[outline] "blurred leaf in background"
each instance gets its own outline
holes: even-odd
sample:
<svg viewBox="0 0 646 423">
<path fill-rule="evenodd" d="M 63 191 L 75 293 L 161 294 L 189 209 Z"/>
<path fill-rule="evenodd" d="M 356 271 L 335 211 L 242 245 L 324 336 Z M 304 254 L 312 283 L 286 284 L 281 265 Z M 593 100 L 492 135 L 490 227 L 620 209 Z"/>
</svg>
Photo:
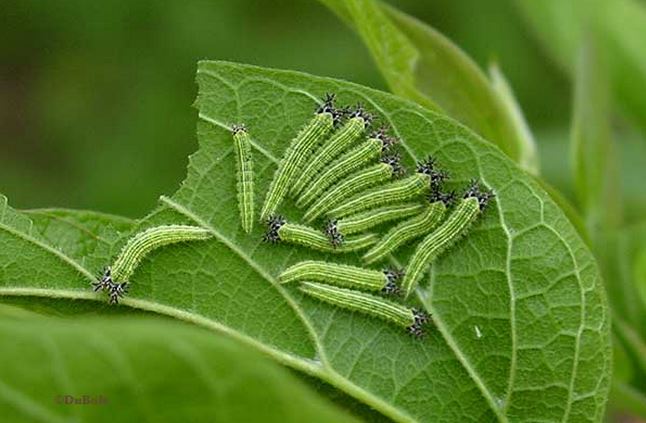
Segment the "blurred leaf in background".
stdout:
<svg viewBox="0 0 646 423">
<path fill-rule="evenodd" d="M 610 90 L 616 103 L 609 105 L 609 113 L 613 116 L 612 128 L 618 148 L 620 179 L 623 192 L 622 201 L 625 207 L 625 217 L 628 222 L 641 221 L 646 215 L 646 188 L 643 183 L 643 171 L 646 158 L 646 96 L 643 91 L 646 86 L 646 53 L 643 47 L 646 24 L 646 3 L 634 0 L 548 0 L 544 1 L 514 0 L 515 5 L 544 50 L 561 69 L 574 78 L 579 48 L 585 37 L 593 35 L 597 42 L 597 50 L 607 59 Z M 548 155 L 558 160 L 561 142 L 555 140 L 565 136 L 554 131 L 555 138 L 552 143 L 545 143 L 546 150 L 554 151 Z M 558 186 L 567 192 L 575 188 L 565 182 L 567 177 L 554 169 L 553 176 Z M 633 128 L 630 123 L 637 124 Z"/>
<path fill-rule="evenodd" d="M 213 421 L 318 422 L 352 422 L 357 421 L 346 412 L 323 399 L 288 371 L 254 351 L 222 335 L 162 317 L 107 317 L 87 316 L 83 319 L 48 317 L 11 305 L 0 304 L 0 339 L 3 345 L 0 355 L 4 363 L 22 363 L 18 366 L 0 366 L 0 404 L 3 408 L 3 420 L 8 422 L 39 421 L 57 422 L 70 421 L 112 422 L 119 421 L 206 421 L 210 417 Z M 63 402 L 83 395 L 103 401 L 93 405 L 76 405 Z"/>
<path fill-rule="evenodd" d="M 495 87 L 473 61 L 448 39 L 424 23 L 381 2 L 370 0 L 324 0 L 322 1 L 343 18 L 360 34 L 393 92 L 404 97 L 409 98 L 430 109 L 441 110 L 465 124 L 497 146 L 522 167 L 535 174 L 539 171 L 538 157 L 533 139 L 526 129 L 525 121 L 509 87 L 498 68 L 495 74 L 496 80 Z"/>
<path fill-rule="evenodd" d="M 572 74 L 576 66 L 576 53 L 586 33 L 593 32 L 602 44 L 602 48 L 609 56 L 611 82 L 622 109 L 646 131 L 646 98 L 643 94 L 643 89 L 646 85 L 646 54 L 644 54 L 644 28 L 646 28 L 646 5 L 638 0 L 547 0 L 538 2 L 530 0 L 516 0 L 516 4 L 542 44 L 560 66 Z"/>
</svg>

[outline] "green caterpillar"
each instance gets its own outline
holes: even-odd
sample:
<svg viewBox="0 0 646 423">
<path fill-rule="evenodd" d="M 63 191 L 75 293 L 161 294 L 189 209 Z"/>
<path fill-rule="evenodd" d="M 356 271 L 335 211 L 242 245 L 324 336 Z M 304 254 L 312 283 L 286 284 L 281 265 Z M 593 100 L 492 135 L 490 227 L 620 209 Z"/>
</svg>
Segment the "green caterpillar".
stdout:
<svg viewBox="0 0 646 423">
<path fill-rule="evenodd" d="M 326 136 L 340 116 L 334 105 L 335 95 L 328 94 L 323 104 L 318 108 L 314 118 L 297 134 L 286 151 L 274 175 L 273 179 L 267 192 L 261 212 L 261 221 L 265 220 L 276 211 L 287 194 L 291 186 L 297 177 L 298 171 L 303 169 L 306 160 L 312 150 Z"/>
<path fill-rule="evenodd" d="M 281 242 L 291 243 L 300 245 L 323 252 L 340 253 L 344 253 L 356 251 L 368 248 L 376 242 L 379 238 L 374 234 L 364 234 L 350 237 L 331 240 L 322 232 L 307 226 L 289 223 L 288 224 L 282 216 L 273 216 L 269 218 L 267 223 L 268 229 L 263 239 L 266 242 L 274 243 Z"/>
<path fill-rule="evenodd" d="M 357 139 L 361 136 L 366 127 L 370 124 L 372 117 L 359 105 L 354 111 L 350 112 L 350 116 L 347 122 L 337 131 L 333 135 L 328 141 L 324 143 L 310 156 L 310 160 L 305 169 L 299 176 L 292 187 L 291 192 L 292 196 L 297 196 L 310 182 L 312 178 L 319 174 L 321 169 L 345 150 Z"/>
<path fill-rule="evenodd" d="M 253 227 L 254 213 L 254 184 L 253 161 L 251 150 L 250 137 L 244 125 L 234 125 L 232 129 L 237 170 L 237 197 L 240 214 L 241 224 L 245 233 L 250 233 Z"/>
<path fill-rule="evenodd" d="M 418 213 L 424 209 L 423 205 L 416 203 L 400 203 L 362 212 L 345 217 L 341 219 L 331 219 L 326 228 L 326 233 L 338 233 L 345 235 L 361 232 L 374 227 L 388 222 L 405 218 Z"/>
<path fill-rule="evenodd" d="M 462 199 L 444 222 L 434 231 L 425 237 L 417 246 L 408 264 L 402 284 L 402 288 L 406 297 L 412 292 L 421 276 L 428 266 L 432 262 L 441 254 L 449 248 L 461 237 L 466 234 L 472 224 L 482 212 L 494 194 L 490 191 L 483 191 L 477 182 L 473 180 Z"/>
<path fill-rule="evenodd" d="M 425 336 L 424 326 L 430 321 L 430 317 L 423 311 L 416 309 L 411 309 L 403 305 L 369 294 L 358 291 L 312 282 L 303 282 L 300 287 L 301 291 L 310 296 L 339 307 L 373 316 L 393 323 L 403 328 L 410 334 L 418 338 Z"/>
<path fill-rule="evenodd" d="M 362 167 L 367 163 L 378 158 L 386 151 L 390 149 L 393 144 L 397 142 L 397 139 L 387 135 L 385 127 L 372 134 L 370 138 L 345 154 L 325 168 L 321 174 L 312 178 L 311 182 L 303 191 L 296 204 L 300 208 L 306 206 L 321 196 L 329 187 L 340 179 L 349 174 Z"/>
<path fill-rule="evenodd" d="M 413 175 L 403 179 L 391 182 L 357 194 L 343 201 L 327 212 L 328 216 L 339 218 L 364 210 L 387 204 L 406 201 L 429 192 L 435 187 L 439 186 L 446 176 L 444 172 L 438 171 L 434 169 L 434 160 L 431 158 L 425 162 L 419 163 L 417 169 L 417 173 Z"/>
<path fill-rule="evenodd" d="M 326 212 L 331 208 L 353 194 L 389 180 L 394 176 L 402 173 L 402 169 L 399 163 L 399 156 L 395 155 L 391 155 L 382 158 L 381 163 L 368 167 L 354 174 L 332 187 L 315 202 L 313 203 L 305 213 L 303 218 L 306 222 L 310 222 Z"/>
<path fill-rule="evenodd" d="M 364 262 L 368 264 L 384 259 L 387 255 L 396 250 L 403 245 L 416 238 L 422 237 L 432 231 L 441 221 L 444 217 L 448 206 L 454 201 L 454 194 L 443 194 L 436 190 L 429 195 L 429 203 L 422 213 L 407 220 L 402 222 L 389 230 L 378 243 L 373 246 L 363 257 Z"/>
<path fill-rule="evenodd" d="M 116 304 L 120 298 L 126 294 L 128 289 L 128 280 L 144 257 L 152 251 L 160 247 L 180 242 L 209 239 L 212 235 L 210 231 L 200 227 L 184 225 L 165 225 L 150 228 L 136 234 L 130 238 L 122 249 L 111 267 L 107 268 L 99 280 L 92 283 L 95 291 L 103 290 L 108 292 L 111 304 Z"/>
<path fill-rule="evenodd" d="M 399 294 L 399 289 L 397 282 L 403 273 L 393 269 L 386 269 L 382 271 L 320 261 L 303 261 L 292 266 L 287 269 L 280 275 L 279 279 L 281 283 L 288 283 L 296 281 L 317 281 L 343 287 L 354 288 L 361 290 L 379 292 L 386 294 Z"/>
</svg>

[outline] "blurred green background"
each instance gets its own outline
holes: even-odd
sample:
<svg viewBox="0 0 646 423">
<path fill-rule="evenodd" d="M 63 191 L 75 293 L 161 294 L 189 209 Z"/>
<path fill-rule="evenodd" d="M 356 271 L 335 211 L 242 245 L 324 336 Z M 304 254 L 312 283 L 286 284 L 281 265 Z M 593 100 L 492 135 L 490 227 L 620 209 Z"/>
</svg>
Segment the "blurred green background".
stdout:
<svg viewBox="0 0 646 423">
<path fill-rule="evenodd" d="M 27 208 L 55 206 L 94 209 L 137 218 L 155 206 L 158 195 L 173 192 L 184 177 L 187 156 L 197 148 L 194 132 L 196 112 L 190 107 L 197 91 L 194 82 L 196 61 L 204 58 L 228 60 L 303 71 L 319 75 L 337 77 L 381 89 L 387 88 L 360 39 L 325 7 L 313 0 L 285 0 L 270 2 L 255 0 L 218 1 L 210 0 L 158 1 L 107 0 L 98 2 L 78 0 L 5 0 L 1 9 L 0 124 L 0 189 L 16 207 Z M 571 109 L 571 80 L 540 46 L 511 0 L 435 0 L 431 2 L 403 0 L 389 2 L 443 31 L 484 68 L 495 59 L 509 78 L 538 141 L 544 176 L 569 196 L 573 195 L 567 154 Z M 621 135 L 623 186 L 629 220 L 641 216 L 646 208 L 646 191 L 633 170 L 643 166 L 646 150 L 640 134 L 617 123 Z"/>
</svg>

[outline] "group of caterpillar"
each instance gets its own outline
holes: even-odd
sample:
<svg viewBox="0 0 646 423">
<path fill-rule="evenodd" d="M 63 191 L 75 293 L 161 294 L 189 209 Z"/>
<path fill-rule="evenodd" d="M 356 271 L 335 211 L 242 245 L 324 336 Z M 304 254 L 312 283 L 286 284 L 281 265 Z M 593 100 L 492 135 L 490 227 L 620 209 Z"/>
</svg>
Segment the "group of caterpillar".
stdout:
<svg viewBox="0 0 646 423">
<path fill-rule="evenodd" d="M 340 307 L 361 312 L 393 322 L 416 336 L 422 336 L 429 317 L 424 312 L 367 292 L 408 297 L 429 264 L 467 232 L 493 196 L 491 191 L 483 190 L 477 182 L 472 182 L 461 199 L 456 201 L 454 194 L 441 191 L 447 173 L 438 169 L 432 157 L 418 164 L 414 175 L 398 178 L 405 173 L 398 156 L 390 150 L 397 140 L 387 135 L 386 128 L 381 128 L 354 147 L 374 118 L 360 106 L 353 109 L 336 109 L 334 95 L 329 94 L 317 109 L 313 118 L 300 130 L 287 149 L 270 184 L 259 217 L 268 224 L 263 240 L 273 243 L 281 242 L 292 243 L 325 252 L 344 253 L 371 248 L 362 256 L 367 265 L 382 260 L 400 247 L 418 238 L 423 238 L 416 247 L 405 272 L 388 269 L 382 271 L 325 262 L 305 261 L 288 268 L 280 276 L 281 283 L 297 281 L 305 294 Z M 116 303 L 128 290 L 128 279 L 143 257 L 155 248 L 177 242 L 210 238 L 210 233 L 203 228 L 180 225 L 168 225 L 149 229 L 137 234 L 128 241 L 115 261 L 93 284 L 95 291 L 102 290 L 108 293 L 110 303 Z M 237 196 L 242 229 L 248 233 L 252 231 L 254 216 L 254 184 L 250 137 L 244 125 L 233 125 L 232 130 L 237 169 Z M 307 207 L 303 219 L 310 223 L 324 214 L 330 219 L 323 231 L 288 221 L 275 213 L 288 195 L 295 197 L 297 208 Z M 402 219 L 381 237 L 366 230 Z M 428 201 L 424 205 L 416 203 L 415 199 L 425 195 Z M 374 160 L 379 161 L 375 164 L 364 167 Z M 331 138 L 323 142 L 331 131 Z"/>
<path fill-rule="evenodd" d="M 382 128 L 354 146 L 373 119 L 360 105 L 351 112 L 343 111 L 334 113 L 334 96 L 327 96 L 324 108 L 329 115 L 347 119 L 322 146 L 302 137 L 303 129 L 289 147 L 272 181 L 261 216 L 268 223 L 264 241 L 274 243 L 281 242 L 290 243 L 325 252 L 344 253 L 370 248 L 362 258 L 368 264 L 382 260 L 400 247 L 418 238 L 424 237 L 412 257 L 406 273 L 389 270 L 382 271 L 332 263 L 309 261 L 296 264 L 283 272 L 279 278 L 282 283 L 299 281 L 301 290 L 306 294 L 335 305 L 385 319 L 407 328 L 408 332 L 420 336 L 429 318 L 421 312 L 372 294 L 398 295 L 400 291 L 408 298 L 427 265 L 466 232 L 492 195 L 474 182 L 467 190 L 463 199 L 456 201 L 455 194 L 442 192 L 442 185 L 447 176 L 430 157 L 418 164 L 415 174 L 401 178 L 404 173 L 398 155 L 389 150 L 396 141 Z M 274 212 L 288 194 L 295 198 L 297 208 L 307 207 L 302 218 L 308 224 L 323 216 L 330 218 L 323 231 L 287 220 Z M 390 222 L 401 221 L 381 237 L 367 231 Z M 294 165 L 286 172 L 286 162 L 292 156 L 301 157 L 302 166 Z M 416 199 L 425 195 L 428 200 L 424 205 L 417 203 Z M 315 117 L 306 127 L 314 125 L 319 116 Z M 369 162 L 379 159 L 374 165 Z"/>
</svg>

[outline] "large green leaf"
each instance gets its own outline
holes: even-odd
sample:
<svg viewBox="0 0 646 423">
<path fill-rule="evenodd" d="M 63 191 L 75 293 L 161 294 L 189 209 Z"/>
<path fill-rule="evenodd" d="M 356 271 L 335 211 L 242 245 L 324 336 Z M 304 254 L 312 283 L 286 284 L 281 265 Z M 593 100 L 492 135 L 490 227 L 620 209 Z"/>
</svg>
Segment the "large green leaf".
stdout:
<svg viewBox="0 0 646 423">
<path fill-rule="evenodd" d="M 325 382 L 394 419 L 432 421 L 601 420 L 608 391 L 610 356 L 607 307 L 595 261 L 563 213 L 535 181 L 492 146 L 453 120 L 396 97 L 342 81 L 222 62 L 201 62 L 198 69 L 199 149 L 191 158 L 187 177 L 176 195 L 161 198 L 162 207 L 149 216 L 141 227 L 162 223 L 192 223 L 212 230 L 213 241 L 171 246 L 150 254 L 133 277 L 131 293 L 123 305 L 165 314 L 223 332 L 262 351 L 278 361 Z M 262 198 L 288 140 L 310 117 L 316 100 L 326 92 L 337 92 L 341 103 L 362 102 L 402 138 L 407 164 L 431 152 L 450 173 L 456 187 L 477 176 L 496 191 L 497 199 L 467 238 L 434 264 L 430 279 L 418 298 L 433 315 L 435 329 L 422 341 L 409 338 L 401 329 L 305 298 L 292 286 L 278 286 L 276 276 L 286 266 L 308 257 L 358 263 L 357 257 L 328 257 L 285 245 L 261 244 L 262 227 L 257 227 L 249 237 L 240 228 L 236 203 L 233 152 L 228 124 L 246 122 L 253 138 L 258 197 Z M 5 206 L 0 234 L 16 253 L 23 249 L 40 260 L 50 257 L 49 274 L 41 274 L 27 262 L 13 258 L 12 274 L 0 273 L 0 294 L 54 296 L 105 299 L 88 291 L 91 272 L 23 236 L 24 224 L 17 227 L 15 213 Z M 300 214 L 288 205 L 281 211 L 296 221 Z M 396 257 L 405 264 L 406 254 Z"/>
<path fill-rule="evenodd" d="M 113 317 L 73 319 L 48 318 L 23 314 L 17 317 L 16 308 L 0 305 L 0 357 L 4 365 L 0 366 L 0 407 L 3 411 L 2 420 L 8 422 L 68 422 L 163 421 L 192 422 L 204 421 L 235 422 L 249 421 L 288 422 L 316 421 L 323 422 L 353 421 L 347 415 L 324 401 L 288 372 L 260 355 L 231 340 L 208 331 L 160 318 Z M 103 398 L 106 403 L 85 405 L 64 403 L 75 398 L 82 400 L 84 395 L 90 398 Z"/>
<path fill-rule="evenodd" d="M 497 146 L 522 167 L 533 173 L 538 173 L 539 167 L 535 144 L 509 86 L 499 70 L 494 70 L 491 82 L 466 53 L 444 36 L 429 26 L 408 15 L 377 0 L 321 0 L 360 34 L 385 79 L 394 93 L 413 100 L 428 108 L 436 110 L 440 109 L 469 127 Z"/>
<path fill-rule="evenodd" d="M 131 232 L 136 227 L 136 221 L 119 216 L 84 210 L 56 209 L 35 209 L 22 211 L 34 224 L 35 228 L 48 243 L 54 246 L 89 269 L 99 269 L 106 264 L 114 253 L 119 240 Z"/>
</svg>

